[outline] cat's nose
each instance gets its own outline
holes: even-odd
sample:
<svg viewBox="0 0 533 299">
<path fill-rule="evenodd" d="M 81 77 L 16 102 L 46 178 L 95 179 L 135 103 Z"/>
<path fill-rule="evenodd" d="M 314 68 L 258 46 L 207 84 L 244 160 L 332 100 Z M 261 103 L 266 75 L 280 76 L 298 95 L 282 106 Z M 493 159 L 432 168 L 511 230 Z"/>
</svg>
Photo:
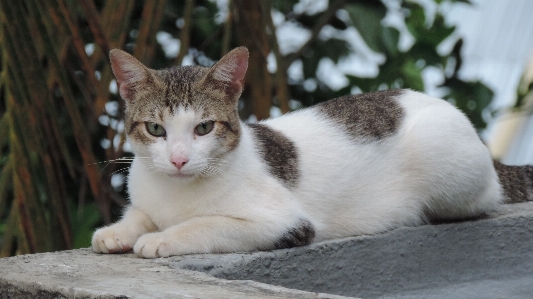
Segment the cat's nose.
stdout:
<svg viewBox="0 0 533 299">
<path fill-rule="evenodd" d="M 189 160 L 188 157 L 184 156 L 173 156 L 171 159 L 171 163 L 175 165 L 175 167 L 179 170 L 181 170 Z"/>
</svg>

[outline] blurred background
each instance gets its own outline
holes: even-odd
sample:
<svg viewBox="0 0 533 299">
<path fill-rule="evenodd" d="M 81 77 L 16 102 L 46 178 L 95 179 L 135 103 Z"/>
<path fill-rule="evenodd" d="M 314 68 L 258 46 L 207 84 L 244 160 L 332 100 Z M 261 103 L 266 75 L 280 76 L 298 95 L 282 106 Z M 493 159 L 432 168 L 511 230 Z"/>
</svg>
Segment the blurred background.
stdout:
<svg viewBox="0 0 533 299">
<path fill-rule="evenodd" d="M 251 51 L 245 89 L 239 106 L 242 119 L 252 122 L 276 116 L 342 95 L 394 88 L 409 88 L 443 98 L 454 104 L 468 116 L 496 159 L 513 164 L 533 163 L 533 62 L 533 27 L 531 23 L 533 0 L 421 0 L 417 1 L 397 0 L 186 0 L 182 1 L 82 0 L 0 1 L 0 256 L 89 247 L 92 232 L 96 227 L 116 220 L 127 201 L 124 182 L 129 167 L 116 159 L 132 156 L 124 135 L 123 106 L 108 61 L 109 49 L 118 48 L 128 51 L 149 67 L 157 69 L 177 65 L 195 65 L 210 66 L 231 49 L 243 45 Z"/>
</svg>

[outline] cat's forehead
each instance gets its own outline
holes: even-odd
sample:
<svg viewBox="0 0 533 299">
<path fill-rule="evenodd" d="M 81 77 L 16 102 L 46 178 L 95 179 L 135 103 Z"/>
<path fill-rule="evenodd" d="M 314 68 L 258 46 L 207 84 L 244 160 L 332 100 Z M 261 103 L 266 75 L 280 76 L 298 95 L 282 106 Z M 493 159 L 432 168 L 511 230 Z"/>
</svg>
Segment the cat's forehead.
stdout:
<svg viewBox="0 0 533 299">
<path fill-rule="evenodd" d="M 198 66 L 179 66 L 177 67 L 173 67 L 157 71 L 159 76 L 168 83 L 173 84 L 188 84 L 196 82 L 202 79 L 209 69 L 204 67 Z"/>
<path fill-rule="evenodd" d="M 164 89 L 161 93 L 164 106 L 169 107 L 172 111 L 176 110 L 181 106 L 187 109 L 194 109 L 198 110 L 208 102 L 210 97 L 206 97 L 206 93 L 212 88 L 203 80 L 209 68 L 207 68 L 196 66 L 185 66 L 183 67 L 176 67 L 158 71 L 158 76 L 163 83 Z"/>
</svg>

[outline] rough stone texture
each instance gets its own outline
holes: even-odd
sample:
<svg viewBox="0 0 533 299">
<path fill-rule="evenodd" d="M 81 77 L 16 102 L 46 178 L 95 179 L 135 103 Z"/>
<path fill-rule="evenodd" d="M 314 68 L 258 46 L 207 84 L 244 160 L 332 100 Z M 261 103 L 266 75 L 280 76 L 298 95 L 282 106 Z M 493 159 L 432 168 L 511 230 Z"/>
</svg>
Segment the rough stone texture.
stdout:
<svg viewBox="0 0 533 299">
<path fill-rule="evenodd" d="M 149 260 L 137 258 L 134 254 L 114 255 L 96 254 L 87 249 L 12 257 L 0 259 L 0 298 L 341 298 L 333 294 L 367 298 L 529 298 L 533 293 L 533 202 L 505 206 L 504 210 L 492 218 L 476 221 L 402 228 L 374 236 L 364 236 L 323 242 L 304 247 L 246 254 L 194 255 Z"/>
<path fill-rule="evenodd" d="M 533 292 L 533 202 L 511 205 L 506 205 L 501 212 L 489 219 L 446 224 L 404 228 L 373 236 L 364 236 L 324 242 L 300 248 L 248 254 L 231 254 L 219 256 L 174 257 L 170 266 L 205 272 L 216 277 L 227 279 L 246 279 L 303 290 L 367 298 L 529 298 Z"/>
<path fill-rule="evenodd" d="M 262 298 L 266 299 L 285 298 L 343 298 L 338 296 L 293 290 L 251 281 L 231 281 L 215 278 L 203 273 L 172 268 L 167 266 L 168 261 L 164 259 L 157 259 L 153 260 L 137 258 L 134 254 L 112 255 L 95 254 L 88 249 L 19 256 L 0 259 L 0 298 L 114 298 L 236 298 Z"/>
</svg>

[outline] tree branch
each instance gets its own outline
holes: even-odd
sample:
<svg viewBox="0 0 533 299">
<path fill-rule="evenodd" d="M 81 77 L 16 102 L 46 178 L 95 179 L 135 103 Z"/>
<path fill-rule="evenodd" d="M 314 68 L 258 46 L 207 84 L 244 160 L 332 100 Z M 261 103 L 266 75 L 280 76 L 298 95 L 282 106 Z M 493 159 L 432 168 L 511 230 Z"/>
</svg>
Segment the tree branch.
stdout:
<svg viewBox="0 0 533 299">
<path fill-rule="evenodd" d="M 307 42 L 297 51 L 286 56 L 285 62 L 289 65 L 301 56 L 304 51 L 308 49 L 318 36 L 323 27 L 327 24 L 337 11 L 337 10 L 341 8 L 346 4 L 346 0 L 338 0 L 336 1 L 332 1 L 325 12 L 320 18 L 315 25 L 311 30 L 311 36 Z"/>
<path fill-rule="evenodd" d="M 178 55 L 175 60 L 174 65 L 181 65 L 184 57 L 187 53 L 190 46 L 190 36 L 192 17 L 194 9 L 195 0 L 186 0 L 183 17 L 184 21 L 184 25 L 181 30 L 180 35 L 180 47 Z"/>
</svg>

